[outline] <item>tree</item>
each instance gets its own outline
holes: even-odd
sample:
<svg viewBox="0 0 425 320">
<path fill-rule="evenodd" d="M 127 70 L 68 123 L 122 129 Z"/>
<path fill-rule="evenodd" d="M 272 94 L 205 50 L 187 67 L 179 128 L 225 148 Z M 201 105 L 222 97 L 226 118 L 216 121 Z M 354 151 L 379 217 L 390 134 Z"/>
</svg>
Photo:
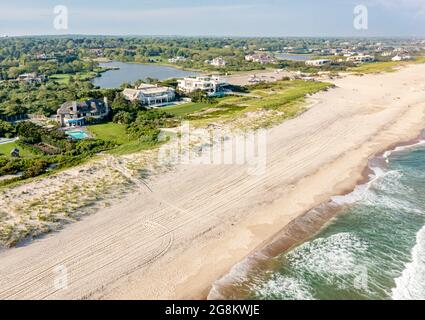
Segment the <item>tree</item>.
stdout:
<svg viewBox="0 0 425 320">
<path fill-rule="evenodd" d="M 116 123 L 128 125 L 129 124 L 133 121 L 134 121 L 134 117 L 131 113 L 124 111 L 120 111 L 114 116 L 113 121 Z"/>
<path fill-rule="evenodd" d="M 13 137 L 15 133 L 15 129 L 13 125 L 8 122 L 1 120 L 0 121 L 0 137 L 4 137 L 8 138 Z"/>
</svg>

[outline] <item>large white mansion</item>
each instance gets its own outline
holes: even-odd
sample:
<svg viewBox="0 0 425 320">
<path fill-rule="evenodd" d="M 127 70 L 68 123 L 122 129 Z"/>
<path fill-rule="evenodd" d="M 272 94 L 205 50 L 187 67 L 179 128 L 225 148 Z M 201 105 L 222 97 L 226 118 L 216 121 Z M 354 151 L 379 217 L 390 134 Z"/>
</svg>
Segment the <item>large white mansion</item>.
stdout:
<svg viewBox="0 0 425 320">
<path fill-rule="evenodd" d="M 221 91 L 222 88 L 228 85 L 227 81 L 222 80 L 217 76 L 200 76 L 198 77 L 189 77 L 179 80 L 178 81 L 178 89 L 185 93 L 191 93 L 200 90 L 208 93 L 208 95 L 213 95 Z"/>
<path fill-rule="evenodd" d="M 142 84 L 135 89 L 128 88 L 123 91 L 123 94 L 126 99 L 130 101 L 134 101 L 136 100 L 140 101 L 142 105 L 153 106 L 159 106 L 167 104 L 175 99 L 175 90 L 171 88 L 148 84 Z"/>
</svg>

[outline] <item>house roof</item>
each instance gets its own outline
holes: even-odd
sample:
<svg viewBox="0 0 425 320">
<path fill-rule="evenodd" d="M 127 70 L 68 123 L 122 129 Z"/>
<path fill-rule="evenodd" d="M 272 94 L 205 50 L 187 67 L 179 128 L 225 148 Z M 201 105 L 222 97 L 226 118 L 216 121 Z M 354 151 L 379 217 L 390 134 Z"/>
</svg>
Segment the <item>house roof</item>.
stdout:
<svg viewBox="0 0 425 320">
<path fill-rule="evenodd" d="M 58 114 L 75 114 L 75 112 L 73 108 L 74 105 L 76 105 L 78 114 L 79 113 L 84 113 L 93 112 L 106 113 L 107 109 L 104 102 L 100 100 L 95 99 L 92 99 L 81 102 L 74 102 L 70 101 L 66 102 L 63 104 L 61 106 L 58 110 Z"/>
</svg>

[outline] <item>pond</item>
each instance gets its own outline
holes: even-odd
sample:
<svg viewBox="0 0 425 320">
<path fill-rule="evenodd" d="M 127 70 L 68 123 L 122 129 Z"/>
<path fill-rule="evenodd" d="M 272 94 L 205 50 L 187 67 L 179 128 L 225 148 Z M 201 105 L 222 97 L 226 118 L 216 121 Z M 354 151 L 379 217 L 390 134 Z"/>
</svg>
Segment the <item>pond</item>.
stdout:
<svg viewBox="0 0 425 320">
<path fill-rule="evenodd" d="M 110 70 L 102 73 L 100 77 L 94 79 L 93 84 L 102 88 L 119 88 L 124 82 L 132 83 L 138 80 L 143 80 L 149 77 L 161 80 L 172 78 L 181 78 L 189 76 L 195 76 L 199 74 L 195 72 L 186 71 L 172 67 L 152 64 L 147 64 L 127 63 L 114 61 L 112 62 L 102 63 L 98 64 L 102 67 L 115 68 L 120 68 L 115 70 Z"/>
</svg>

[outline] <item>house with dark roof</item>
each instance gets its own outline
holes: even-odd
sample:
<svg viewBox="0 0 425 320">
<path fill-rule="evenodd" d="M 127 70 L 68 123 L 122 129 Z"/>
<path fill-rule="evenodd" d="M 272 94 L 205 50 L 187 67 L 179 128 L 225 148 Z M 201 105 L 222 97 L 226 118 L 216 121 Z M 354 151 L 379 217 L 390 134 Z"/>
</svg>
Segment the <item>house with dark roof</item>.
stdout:
<svg viewBox="0 0 425 320">
<path fill-rule="evenodd" d="M 57 122 L 63 127 L 83 126 L 89 123 L 99 122 L 105 119 L 108 115 L 110 111 L 107 99 L 105 96 L 104 100 L 92 99 L 81 102 L 66 102 L 58 109 L 57 114 Z"/>
</svg>

